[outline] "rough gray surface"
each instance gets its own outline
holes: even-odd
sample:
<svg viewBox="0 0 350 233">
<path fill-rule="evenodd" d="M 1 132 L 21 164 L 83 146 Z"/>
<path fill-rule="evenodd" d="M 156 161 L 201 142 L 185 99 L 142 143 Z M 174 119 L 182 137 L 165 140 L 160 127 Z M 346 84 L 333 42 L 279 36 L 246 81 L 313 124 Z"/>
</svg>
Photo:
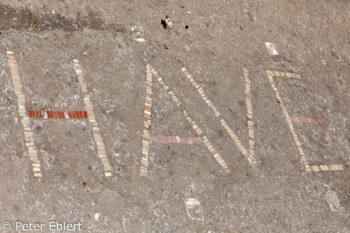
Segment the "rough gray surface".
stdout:
<svg viewBox="0 0 350 233">
<path fill-rule="evenodd" d="M 8 220 L 13 226 L 16 221 L 47 223 L 51 220 L 82 223 L 85 232 L 350 232 L 350 189 L 349 185 L 350 145 L 349 97 L 350 77 L 350 6 L 348 1 L 285 0 L 233 1 L 122 1 L 102 0 L 94 1 L 2 0 L 0 4 L 0 67 L 0 126 L 0 221 Z M 204 145 L 153 145 L 151 150 L 150 177 L 139 177 L 146 75 L 145 67 L 148 62 L 154 67 L 181 100 L 185 108 L 201 127 L 230 167 L 232 174 L 225 174 Z M 84 104 L 72 63 L 73 58 L 79 59 L 87 82 L 114 176 L 105 179 L 93 140 L 91 126 L 88 120 L 53 120 L 31 119 L 36 144 L 43 169 L 43 178 L 38 180 L 33 177 L 17 109 L 17 104 L 11 80 L 11 74 L 5 58 L 6 50 L 14 51 L 18 64 L 28 109 L 41 109 L 58 111 L 83 110 Z M 231 127 L 241 139 L 244 146 L 248 147 L 247 119 L 242 68 L 246 67 L 250 72 L 254 116 L 257 169 L 253 170 L 214 115 L 179 70 L 184 65 L 201 85 Z M 275 79 L 290 115 L 324 119 L 323 125 L 299 124 L 296 129 L 310 164 L 342 163 L 345 171 L 309 173 L 301 166 L 300 157 L 274 93 L 265 74 L 265 69 L 294 72 L 301 75 L 302 80 Z M 154 83 L 151 135 L 195 136 L 189 124 L 160 85 Z M 187 215 L 186 198 L 196 198 L 200 203 L 201 220 L 192 219 Z M 268 54 L 264 44 L 267 40 L 277 45 L 280 56 L 272 57 Z M 148 41 L 141 44 L 135 40 L 136 32 L 130 29 L 135 25 L 144 29 L 140 36 Z M 164 29 L 160 22 L 168 15 L 175 23 L 174 29 Z M 336 196 L 342 208 L 334 212 L 326 200 Z"/>
</svg>

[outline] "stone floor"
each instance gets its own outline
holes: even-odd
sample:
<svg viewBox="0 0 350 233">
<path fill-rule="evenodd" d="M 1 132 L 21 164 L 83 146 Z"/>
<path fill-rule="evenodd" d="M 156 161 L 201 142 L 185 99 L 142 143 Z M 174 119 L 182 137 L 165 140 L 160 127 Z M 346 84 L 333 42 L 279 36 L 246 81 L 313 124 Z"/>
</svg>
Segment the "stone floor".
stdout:
<svg viewBox="0 0 350 233">
<path fill-rule="evenodd" d="M 0 9 L 0 230 L 23 233 L 26 229 L 42 232 L 80 231 L 87 232 L 350 232 L 350 171 L 350 123 L 349 118 L 350 100 L 350 2 L 345 0 L 271 0 L 197 1 L 171 0 L 134 1 L 97 0 L 91 1 L 1 0 Z"/>
</svg>

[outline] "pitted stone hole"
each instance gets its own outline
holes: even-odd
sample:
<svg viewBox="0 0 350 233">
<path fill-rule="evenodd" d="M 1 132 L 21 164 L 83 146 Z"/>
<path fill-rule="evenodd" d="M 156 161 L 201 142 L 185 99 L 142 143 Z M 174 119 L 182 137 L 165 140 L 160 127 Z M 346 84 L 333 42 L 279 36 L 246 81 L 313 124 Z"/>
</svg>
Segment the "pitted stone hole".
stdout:
<svg viewBox="0 0 350 233">
<path fill-rule="evenodd" d="M 162 19 L 161 20 L 161 24 L 165 30 L 166 29 L 167 29 L 166 21 Z"/>
</svg>

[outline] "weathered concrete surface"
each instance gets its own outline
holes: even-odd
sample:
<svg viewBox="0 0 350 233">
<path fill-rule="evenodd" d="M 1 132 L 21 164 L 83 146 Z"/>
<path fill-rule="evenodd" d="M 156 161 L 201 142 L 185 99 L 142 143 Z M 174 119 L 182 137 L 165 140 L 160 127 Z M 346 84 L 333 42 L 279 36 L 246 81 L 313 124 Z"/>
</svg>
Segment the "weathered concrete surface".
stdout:
<svg viewBox="0 0 350 233">
<path fill-rule="evenodd" d="M 50 220 L 64 221 L 74 223 L 81 222 L 86 232 L 349 232 L 350 189 L 349 184 L 350 146 L 349 95 L 350 79 L 350 7 L 348 1 L 285 0 L 255 1 L 150 1 L 27 1 L 2 0 L 0 4 L 0 67 L 0 123 L 0 221 L 8 220 L 14 229 L 15 221 L 46 223 L 46 232 Z M 204 145 L 153 144 L 150 151 L 150 177 L 140 177 L 141 151 L 146 74 L 145 68 L 148 63 L 154 67 L 179 98 L 186 110 L 200 126 L 229 166 L 231 173 L 226 175 Z M 59 111 L 84 110 L 84 103 L 72 62 L 75 58 L 79 59 L 89 90 L 112 170 L 113 177 L 105 178 L 93 138 L 91 125 L 88 120 L 31 119 L 35 142 L 41 161 L 43 178 L 37 180 L 33 177 L 9 69 L 5 55 L 7 50 L 13 51 L 16 57 L 26 99 L 26 108 Z M 255 151 L 258 167 L 253 169 L 196 91 L 185 78 L 180 70 L 184 65 L 200 85 L 245 146 L 249 148 L 243 73 L 243 66 L 250 71 L 255 129 Z M 298 73 L 302 80 L 275 79 L 290 116 L 323 119 L 322 125 L 294 124 L 310 165 L 338 163 L 343 164 L 344 171 L 314 173 L 306 172 L 300 161 L 300 156 L 274 93 L 265 74 L 265 69 Z M 154 80 L 151 135 L 163 135 L 196 136 L 190 125 L 160 85 Z M 267 41 L 275 44 L 280 55 L 271 58 L 264 46 Z M 160 21 L 167 16 L 174 21 L 174 29 L 164 29 Z M 136 42 L 135 37 L 145 38 L 145 43 Z"/>
</svg>

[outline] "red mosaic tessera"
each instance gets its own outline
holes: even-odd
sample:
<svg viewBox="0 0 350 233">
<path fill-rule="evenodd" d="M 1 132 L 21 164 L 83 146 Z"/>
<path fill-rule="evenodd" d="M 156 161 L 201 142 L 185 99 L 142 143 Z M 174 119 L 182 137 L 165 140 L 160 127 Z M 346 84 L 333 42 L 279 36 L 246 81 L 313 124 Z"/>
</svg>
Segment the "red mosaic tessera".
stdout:
<svg viewBox="0 0 350 233">
<path fill-rule="evenodd" d="M 28 113 L 29 117 L 34 118 L 42 118 L 61 119 L 71 119 L 88 118 L 87 113 L 86 111 L 74 111 L 68 112 L 50 111 L 31 110 L 29 110 Z M 66 117 L 67 115 L 68 117 L 68 118 Z"/>
</svg>

